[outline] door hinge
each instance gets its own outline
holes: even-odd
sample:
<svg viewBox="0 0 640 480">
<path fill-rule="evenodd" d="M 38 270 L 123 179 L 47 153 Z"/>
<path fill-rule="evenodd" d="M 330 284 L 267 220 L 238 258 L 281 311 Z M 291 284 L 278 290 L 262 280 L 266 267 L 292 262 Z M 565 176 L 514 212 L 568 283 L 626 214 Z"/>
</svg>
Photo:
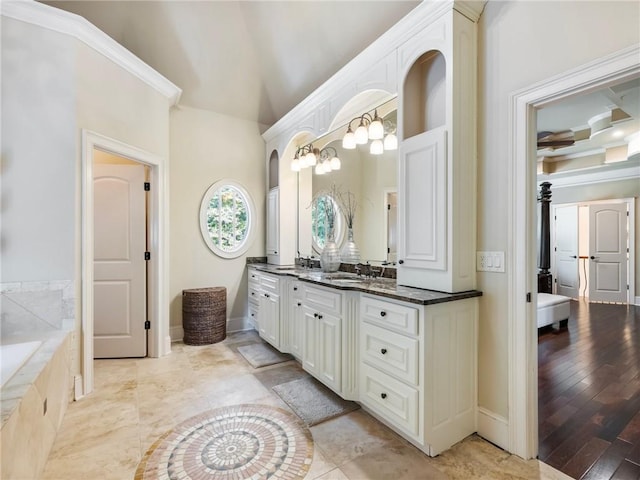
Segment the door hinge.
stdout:
<svg viewBox="0 0 640 480">
<path fill-rule="evenodd" d="M 151 255 L 149 251 L 146 251 L 144 254 L 144 259 L 145 261 L 149 261 L 151 259 Z"/>
<path fill-rule="evenodd" d="M 390 210 L 391 209 L 391 205 L 389 204 L 387 204 L 387 209 Z"/>
<path fill-rule="evenodd" d="M 149 330 L 151 325 L 149 320 L 147 320 L 144 325 L 145 329 L 145 330 Z"/>
<path fill-rule="evenodd" d="M 527 303 L 531 303 L 531 292 L 527 292 L 526 297 L 526 301 Z"/>
<path fill-rule="evenodd" d="M 390 249 L 388 246 L 387 251 L 388 255 L 390 253 Z"/>
<path fill-rule="evenodd" d="M 144 190 L 146 191 L 150 191 L 150 183 L 148 182 L 144 182 Z"/>
<path fill-rule="evenodd" d="M 629 290 L 629 285 L 625 286 L 627 287 L 627 290 Z"/>
</svg>

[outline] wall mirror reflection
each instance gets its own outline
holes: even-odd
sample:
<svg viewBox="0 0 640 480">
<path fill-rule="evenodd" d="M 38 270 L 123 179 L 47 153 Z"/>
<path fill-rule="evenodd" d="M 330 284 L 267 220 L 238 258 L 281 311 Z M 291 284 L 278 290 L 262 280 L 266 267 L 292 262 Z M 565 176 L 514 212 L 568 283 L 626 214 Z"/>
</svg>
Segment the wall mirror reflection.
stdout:
<svg viewBox="0 0 640 480">
<path fill-rule="evenodd" d="M 328 192 L 336 191 L 343 196 L 349 194 L 356 205 L 353 215 L 352 235 L 362 262 L 396 262 L 396 203 L 397 181 L 397 146 L 384 141 L 388 132 L 395 134 L 397 123 L 396 101 L 394 99 L 372 111 L 370 118 L 364 121 L 365 126 L 377 114 L 382 122 L 385 136 L 374 145 L 372 140 L 362 143 L 357 143 L 351 148 L 345 148 L 343 140 L 347 128 L 343 127 L 324 137 L 312 142 L 320 159 L 320 152 L 329 151 L 330 161 L 337 156 L 341 168 L 317 173 L 317 164 L 309 168 L 303 168 L 298 171 L 298 250 L 303 257 L 310 256 L 318 257 L 322 250 L 322 239 L 318 240 L 319 227 L 323 224 L 318 222 L 321 204 L 316 204 L 318 200 L 326 201 Z M 348 232 L 344 216 L 340 214 L 341 230 L 335 240 L 341 248 L 348 242 Z M 361 122 L 356 118 L 348 127 L 355 134 Z M 337 197 L 336 203 L 342 214 L 345 210 Z M 376 153 L 371 152 L 380 146 Z"/>
</svg>

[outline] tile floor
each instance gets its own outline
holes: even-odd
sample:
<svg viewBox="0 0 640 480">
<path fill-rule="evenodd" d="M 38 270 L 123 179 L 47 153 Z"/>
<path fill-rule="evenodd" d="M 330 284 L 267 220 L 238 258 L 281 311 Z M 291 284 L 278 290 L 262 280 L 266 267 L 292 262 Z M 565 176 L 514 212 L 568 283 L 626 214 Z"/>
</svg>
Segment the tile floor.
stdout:
<svg viewBox="0 0 640 480">
<path fill-rule="evenodd" d="M 70 404 L 46 465 L 43 479 L 87 479 L 116 480 L 133 479 L 139 461 L 156 439 L 182 421 L 210 409 L 236 404 L 251 403 L 277 406 L 289 410 L 286 404 L 258 380 L 252 373 L 282 366 L 282 364 L 254 370 L 235 349 L 238 345 L 259 340 L 254 331 L 230 335 L 225 341 L 214 345 L 197 347 L 174 343 L 172 355 L 157 359 L 95 360 L 95 392 L 80 401 Z M 552 480 L 570 478 L 535 460 L 524 461 L 473 435 L 436 458 L 428 457 L 362 410 L 353 412 L 310 428 L 314 441 L 314 458 L 306 478 L 310 480 L 371 479 L 413 480 L 420 479 L 545 479 Z"/>
</svg>

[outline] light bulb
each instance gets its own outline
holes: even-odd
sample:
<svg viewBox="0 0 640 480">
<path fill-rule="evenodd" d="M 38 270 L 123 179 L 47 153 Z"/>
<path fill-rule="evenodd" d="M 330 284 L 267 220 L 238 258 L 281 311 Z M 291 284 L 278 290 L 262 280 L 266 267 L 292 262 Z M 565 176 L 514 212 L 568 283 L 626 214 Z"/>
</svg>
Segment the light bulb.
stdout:
<svg viewBox="0 0 640 480">
<path fill-rule="evenodd" d="M 333 170 L 340 170 L 341 166 L 341 162 L 339 158 L 336 156 L 335 156 L 331 159 L 330 163 L 332 171 Z"/>
<path fill-rule="evenodd" d="M 384 138 L 384 149 L 387 150 L 397 150 L 398 146 L 398 142 L 396 134 L 390 133 Z"/>
<path fill-rule="evenodd" d="M 315 174 L 318 175 L 323 175 L 325 172 L 323 167 L 322 164 L 317 164 L 315 168 Z"/>
<path fill-rule="evenodd" d="M 384 129 L 383 124 L 381 119 L 378 115 L 376 110 L 374 114 L 374 118 L 369 125 L 368 131 L 368 135 L 369 139 L 374 140 L 382 139 L 384 136 Z"/>
<path fill-rule="evenodd" d="M 366 144 L 368 141 L 368 133 L 367 129 L 365 125 L 361 123 L 359 127 L 356 130 L 354 134 L 356 144 Z"/>
<path fill-rule="evenodd" d="M 383 153 L 384 152 L 383 143 L 382 141 L 378 139 L 373 141 L 370 146 L 370 153 L 374 155 L 379 155 Z"/>
<path fill-rule="evenodd" d="M 322 162 L 322 167 L 325 173 L 328 173 L 332 171 L 332 168 L 331 163 L 329 157 Z"/>
<path fill-rule="evenodd" d="M 342 147 L 345 149 L 355 149 L 356 147 L 356 142 L 354 132 L 349 128 L 342 141 Z"/>
<path fill-rule="evenodd" d="M 292 162 L 291 163 L 291 170 L 295 172 L 299 172 L 301 168 L 300 166 L 300 162 L 298 158 L 294 158 Z"/>
<path fill-rule="evenodd" d="M 307 153 L 306 158 L 306 162 L 308 166 L 315 166 L 317 163 L 317 158 L 315 153 L 313 152 L 315 151 L 311 151 Z"/>
</svg>

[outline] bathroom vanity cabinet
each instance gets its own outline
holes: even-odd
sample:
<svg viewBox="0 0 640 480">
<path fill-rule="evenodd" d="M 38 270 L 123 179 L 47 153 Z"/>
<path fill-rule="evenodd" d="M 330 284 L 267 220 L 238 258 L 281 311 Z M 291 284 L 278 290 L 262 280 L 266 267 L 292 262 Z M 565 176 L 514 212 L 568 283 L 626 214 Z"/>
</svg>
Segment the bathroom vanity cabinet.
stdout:
<svg viewBox="0 0 640 480">
<path fill-rule="evenodd" d="M 283 352 L 294 354 L 305 370 L 343 398 L 360 402 L 370 413 L 429 455 L 436 455 L 476 430 L 477 365 L 478 291 L 450 294 L 399 286 L 392 281 L 380 285 L 366 280 L 323 280 L 321 274 L 305 269 L 278 270 L 274 265 L 249 266 L 250 293 L 256 278 L 260 279 L 261 299 L 258 323 L 261 337 Z M 266 293 L 272 298 L 279 291 L 279 315 L 273 319 Z"/>
</svg>

